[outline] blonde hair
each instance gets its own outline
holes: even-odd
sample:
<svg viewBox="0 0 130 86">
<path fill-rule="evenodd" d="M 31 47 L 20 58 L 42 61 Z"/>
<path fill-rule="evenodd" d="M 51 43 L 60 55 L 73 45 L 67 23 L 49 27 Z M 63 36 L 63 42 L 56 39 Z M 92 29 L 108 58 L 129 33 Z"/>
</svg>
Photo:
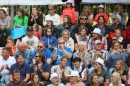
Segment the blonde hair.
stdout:
<svg viewBox="0 0 130 86">
<path fill-rule="evenodd" d="M 39 25 L 37 24 L 33 24 L 33 28 L 38 29 L 36 31 L 40 30 L 39 29 Z"/>
<path fill-rule="evenodd" d="M 121 77 L 119 73 L 117 72 L 115 72 L 111 75 L 117 78 L 118 80 L 118 86 L 121 86 Z M 112 81 L 112 86 L 114 86 L 113 83 Z"/>
<path fill-rule="evenodd" d="M 89 12 L 88 14 L 89 10 L 92 10 L 92 7 L 89 5 L 85 5 L 82 11 L 82 13 L 85 13 L 88 18 L 89 14 Z"/>
<path fill-rule="evenodd" d="M 37 73 L 33 73 L 32 75 L 31 73 L 31 82 L 32 86 L 35 84 L 34 79 L 35 76 L 37 75 L 39 79 L 37 85 L 35 86 L 39 86 L 40 84 L 40 79 Z"/>
<path fill-rule="evenodd" d="M 58 44 L 60 40 L 64 40 L 63 37 L 59 37 L 61 38 L 58 38 Z"/>
<path fill-rule="evenodd" d="M 6 40 L 6 43 L 9 39 L 10 40 L 14 43 L 14 41 L 12 37 L 10 36 L 8 36 Z"/>
<path fill-rule="evenodd" d="M 78 42 L 78 47 L 77 51 L 79 54 L 80 50 L 79 52 L 79 47 L 81 44 L 84 48 L 84 53 L 86 54 L 87 53 L 86 50 L 87 52 L 86 45 L 83 41 L 79 41 L 81 42 Z"/>
<path fill-rule="evenodd" d="M 70 33 L 66 28 L 64 31 L 63 29 L 62 35 L 63 37 L 63 33 L 66 32 L 67 32 L 70 38 Z"/>
<path fill-rule="evenodd" d="M 120 70 L 118 70 L 115 68 L 114 72 L 118 72 L 119 74 L 123 74 L 124 70 L 125 70 L 124 63 L 122 60 L 117 60 L 116 63 L 119 63 L 121 67 Z"/>
</svg>

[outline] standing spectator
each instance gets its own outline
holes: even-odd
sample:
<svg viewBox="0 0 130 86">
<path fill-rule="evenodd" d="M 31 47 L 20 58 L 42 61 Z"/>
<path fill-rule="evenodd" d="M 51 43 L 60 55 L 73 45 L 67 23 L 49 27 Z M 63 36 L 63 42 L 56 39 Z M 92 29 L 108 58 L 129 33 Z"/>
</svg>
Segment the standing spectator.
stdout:
<svg viewBox="0 0 130 86">
<path fill-rule="evenodd" d="M 115 11 L 114 11 L 111 16 L 112 20 L 113 18 L 116 14 L 119 14 L 121 17 L 121 24 L 124 25 L 126 24 L 126 15 L 123 11 L 123 9 L 121 5 L 119 4 L 118 3 L 115 7 Z M 113 21 L 113 23 L 114 23 L 114 22 Z"/>
<path fill-rule="evenodd" d="M 85 13 L 88 18 L 88 23 L 91 25 L 93 25 L 94 14 L 93 16 L 92 11 L 92 7 L 89 5 L 85 5 L 82 11 L 82 13 Z"/>
<path fill-rule="evenodd" d="M 12 17 L 8 16 L 8 12 L 6 8 L 4 7 L 0 9 L 0 35 L 1 33 L 0 41 L 2 41 L 0 44 L 1 47 L 4 47 L 6 44 L 6 39 L 11 33 L 11 28 L 10 30 L 11 24 L 11 18 Z"/>
<path fill-rule="evenodd" d="M 43 53 L 45 57 L 46 62 L 49 64 L 51 63 L 51 59 L 52 57 L 51 52 L 47 47 L 46 49 L 46 45 L 45 42 L 41 41 L 39 42 L 37 47 L 39 48 L 35 50 L 34 50 L 32 58 L 33 60 L 33 64 L 35 64 L 35 54 L 38 52 L 43 52 Z"/>
<path fill-rule="evenodd" d="M 13 82 L 12 80 L 7 86 L 27 86 L 26 82 L 25 82 L 22 80 L 20 80 L 21 76 L 20 77 L 20 73 L 21 75 L 20 70 L 16 69 L 14 69 L 12 73 Z"/>
<path fill-rule="evenodd" d="M 43 20 L 43 15 L 39 13 L 39 9 L 38 6 L 33 6 L 32 8 L 32 12 L 30 16 L 29 17 L 28 22 L 28 26 L 33 26 L 36 22 L 39 26 L 39 32 L 42 34 Z"/>
<path fill-rule="evenodd" d="M 92 34 L 94 36 L 90 38 L 88 45 L 88 49 L 89 51 L 94 49 L 95 44 L 94 46 L 94 44 L 96 40 L 100 40 L 101 42 L 102 48 L 103 50 L 107 50 L 108 46 L 107 43 L 107 39 L 106 38 L 101 36 L 101 30 L 99 28 L 95 28 Z"/>
<path fill-rule="evenodd" d="M 56 5 L 50 5 L 48 6 L 49 14 L 45 16 L 45 25 L 47 20 L 50 16 L 53 20 L 53 25 L 56 25 L 57 26 L 61 24 L 60 17 L 56 12 L 56 7 L 57 9 Z"/>
<path fill-rule="evenodd" d="M 101 31 L 101 36 L 105 37 L 107 40 L 109 37 L 109 28 L 106 24 L 105 26 L 105 19 L 103 15 L 99 15 L 101 16 L 98 16 L 98 25 L 97 23 L 94 27 L 93 25 L 93 28 L 99 28 Z"/>
<path fill-rule="evenodd" d="M 27 36 L 26 36 L 22 38 L 22 42 L 27 46 L 30 46 L 28 47 L 32 50 L 36 49 L 38 45 L 39 39 L 33 35 L 33 27 L 32 26 L 28 26 L 27 29 Z"/>
<path fill-rule="evenodd" d="M 60 82 L 65 83 L 68 81 L 68 75 L 69 75 L 71 71 L 70 67 L 67 66 L 68 58 L 64 56 L 63 55 L 60 59 L 60 64 L 52 67 L 51 70 L 52 75 L 53 73 L 57 73 L 60 79 Z"/>
<path fill-rule="evenodd" d="M 88 16 L 87 18 L 86 14 L 82 13 L 79 18 L 80 22 L 79 23 L 81 24 L 78 24 L 75 26 L 74 33 L 76 37 L 79 33 L 79 29 L 81 29 L 78 27 L 86 27 L 88 29 L 87 34 L 87 36 L 91 37 L 91 33 L 93 30 L 92 26 L 88 23 L 87 24 Z"/>
<path fill-rule="evenodd" d="M 46 46 L 47 49 L 48 47 L 50 51 L 53 52 L 55 48 L 56 50 L 58 45 L 57 38 L 56 37 L 52 35 L 52 31 L 51 27 L 46 27 L 44 31 L 44 35 L 46 36 L 43 36 L 40 40 L 45 42 Z"/>
<path fill-rule="evenodd" d="M 65 20 L 64 19 L 65 14 L 66 15 L 70 16 L 70 18 L 72 22 L 72 24 L 76 24 L 77 20 L 76 13 L 72 5 L 72 1 L 70 0 L 68 0 L 66 3 L 66 8 L 63 10 L 62 15 L 62 19 L 63 23 Z"/>
<path fill-rule="evenodd" d="M 39 25 L 38 24 L 34 24 L 33 27 L 33 31 L 34 31 L 33 35 L 37 37 L 38 37 L 39 41 L 41 38 L 42 37 L 40 32 L 39 31 Z"/>
<path fill-rule="evenodd" d="M 95 17 L 94 21 L 98 23 L 98 18 L 100 15 L 104 16 L 105 20 L 105 22 L 104 20 L 105 24 L 107 24 L 108 18 L 108 16 L 105 12 L 104 6 L 102 4 L 98 6 L 98 12 L 96 16 Z"/>
<path fill-rule="evenodd" d="M 38 52 L 35 54 L 35 58 L 36 64 L 34 64 L 31 68 L 32 73 L 36 72 L 38 75 L 40 79 L 44 84 L 45 86 L 49 84 L 50 82 L 49 81 L 49 77 L 51 70 L 51 68 L 49 64 L 47 63 L 46 63 L 44 54 L 42 52 Z"/>
<path fill-rule="evenodd" d="M 17 69 L 21 70 L 20 71 L 20 80 L 22 80 L 26 82 L 28 82 L 30 78 L 31 70 L 30 66 L 28 66 L 30 65 L 24 62 L 24 58 L 23 54 L 18 54 L 16 57 L 16 63 L 11 66 L 9 73 L 9 80 L 12 81 L 13 81 L 13 75 L 12 75 L 14 70 Z"/>
<path fill-rule="evenodd" d="M 67 29 L 70 33 L 70 35 L 73 39 L 74 35 L 74 30 L 75 26 L 73 25 L 72 24 L 71 19 L 69 15 L 64 15 L 63 20 L 64 18 L 64 20 L 63 24 L 59 26 L 58 37 L 60 38 L 62 35 L 63 30 Z"/>
<path fill-rule="evenodd" d="M 71 67 L 71 63 L 72 51 L 70 48 L 66 47 L 65 46 L 65 42 L 63 38 L 59 38 L 58 41 L 58 47 L 59 45 L 58 49 L 54 52 L 55 56 L 54 58 L 53 56 L 54 64 L 55 65 L 59 65 L 60 63 L 60 59 L 62 56 L 66 56 L 68 59 L 68 61 L 67 66 Z"/>
<path fill-rule="evenodd" d="M 70 32 L 69 31 L 65 29 L 64 31 L 63 29 L 62 36 L 63 40 L 64 38 L 65 43 L 65 47 L 71 48 L 72 51 L 74 51 L 74 41 L 70 36 Z"/>
<path fill-rule="evenodd" d="M 3 84 L 4 83 L 7 85 L 9 82 L 8 78 L 9 76 L 10 67 L 15 63 L 16 63 L 15 58 L 14 57 L 10 57 L 9 52 L 10 51 L 6 48 L 3 48 L 1 53 L 2 55 L 0 58 L 0 73 L 2 76 L 1 80 Z"/>
</svg>

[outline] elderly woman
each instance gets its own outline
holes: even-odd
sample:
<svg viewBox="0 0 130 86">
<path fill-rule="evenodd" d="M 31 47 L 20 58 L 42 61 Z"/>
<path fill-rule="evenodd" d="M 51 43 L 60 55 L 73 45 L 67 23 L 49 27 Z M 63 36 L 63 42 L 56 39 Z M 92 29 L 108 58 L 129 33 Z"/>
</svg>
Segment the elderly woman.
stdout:
<svg viewBox="0 0 130 86">
<path fill-rule="evenodd" d="M 46 86 L 66 86 L 64 84 L 60 83 L 59 84 L 60 80 L 59 77 L 57 73 L 52 73 L 54 74 L 51 74 L 50 80 L 52 83 Z"/>
<path fill-rule="evenodd" d="M 109 86 L 125 86 L 125 85 L 121 83 L 121 77 L 119 73 L 115 72 L 112 74 L 111 80 L 111 84 L 110 82 Z"/>
<path fill-rule="evenodd" d="M 69 76 L 69 83 L 66 84 L 66 86 L 85 86 L 85 84 L 83 82 L 79 81 L 79 75 L 77 71 L 71 71 L 71 74 Z"/>
</svg>

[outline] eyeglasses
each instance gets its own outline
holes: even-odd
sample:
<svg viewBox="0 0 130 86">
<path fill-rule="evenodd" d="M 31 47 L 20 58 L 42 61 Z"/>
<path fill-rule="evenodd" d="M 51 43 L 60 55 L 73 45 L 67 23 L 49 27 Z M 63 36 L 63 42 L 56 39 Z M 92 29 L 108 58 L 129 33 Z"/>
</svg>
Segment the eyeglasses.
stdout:
<svg viewBox="0 0 130 86">
<path fill-rule="evenodd" d="M 116 20 L 116 18 L 113 18 L 113 20 Z"/>
<path fill-rule="evenodd" d="M 54 9 L 50 9 L 48 10 L 52 10 Z"/>
<path fill-rule="evenodd" d="M 44 46 L 38 46 L 38 48 L 42 48 Z"/>
<path fill-rule="evenodd" d="M 65 44 L 65 42 L 61 42 L 58 44 Z"/>
<path fill-rule="evenodd" d="M 35 56 L 36 58 L 40 56 Z"/>
<path fill-rule="evenodd" d="M 88 18 L 81 18 L 81 20 L 88 20 Z"/>
</svg>

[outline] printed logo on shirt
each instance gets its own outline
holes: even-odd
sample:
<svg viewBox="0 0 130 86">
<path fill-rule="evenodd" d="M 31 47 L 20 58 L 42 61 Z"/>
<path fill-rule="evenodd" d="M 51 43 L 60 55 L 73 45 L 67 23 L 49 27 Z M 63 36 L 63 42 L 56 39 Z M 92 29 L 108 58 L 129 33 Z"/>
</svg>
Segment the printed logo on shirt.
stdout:
<svg viewBox="0 0 130 86">
<path fill-rule="evenodd" d="M 34 44 L 34 41 L 33 40 L 31 41 L 26 41 L 27 44 L 31 46 L 35 45 Z"/>
</svg>

